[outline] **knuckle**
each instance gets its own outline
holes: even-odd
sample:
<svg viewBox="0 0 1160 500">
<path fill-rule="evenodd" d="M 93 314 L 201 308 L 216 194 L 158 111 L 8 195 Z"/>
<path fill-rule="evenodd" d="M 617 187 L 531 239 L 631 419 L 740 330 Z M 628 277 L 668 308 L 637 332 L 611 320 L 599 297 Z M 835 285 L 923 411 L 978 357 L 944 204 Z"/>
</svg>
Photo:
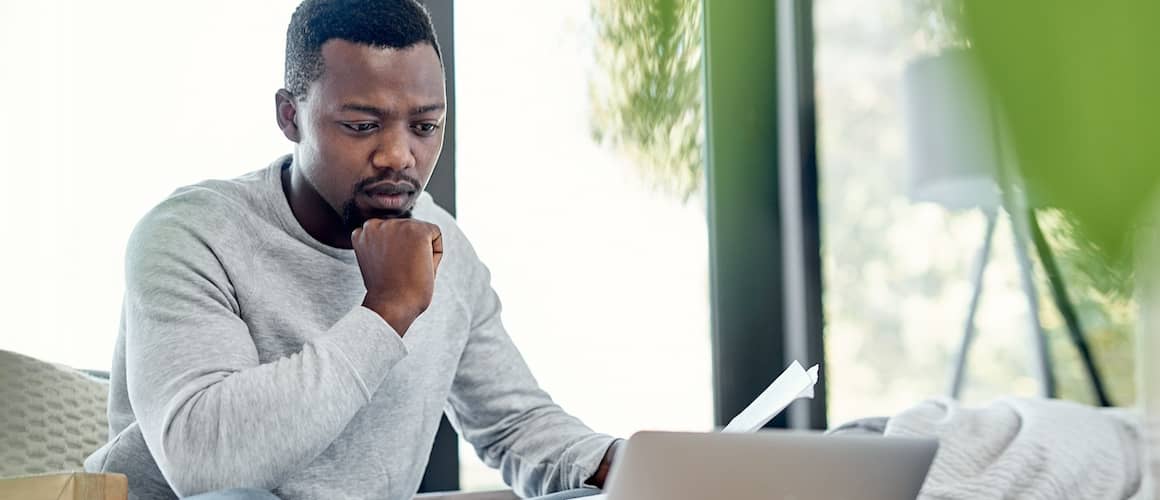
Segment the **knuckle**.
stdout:
<svg viewBox="0 0 1160 500">
<path fill-rule="evenodd" d="M 411 233 L 417 235 L 423 235 L 426 231 L 426 223 L 421 221 L 413 220 L 409 220 L 408 229 Z"/>
</svg>

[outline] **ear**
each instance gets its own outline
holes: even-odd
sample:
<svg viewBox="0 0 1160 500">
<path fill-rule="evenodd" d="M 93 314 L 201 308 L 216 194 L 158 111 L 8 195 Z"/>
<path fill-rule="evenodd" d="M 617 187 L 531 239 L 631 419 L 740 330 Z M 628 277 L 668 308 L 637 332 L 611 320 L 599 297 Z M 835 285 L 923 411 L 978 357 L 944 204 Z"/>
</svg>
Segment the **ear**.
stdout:
<svg viewBox="0 0 1160 500">
<path fill-rule="evenodd" d="M 276 109 L 276 118 L 278 126 L 282 131 L 285 137 L 293 142 L 298 143 L 301 136 L 298 124 L 297 110 L 298 102 L 294 96 L 286 89 L 279 89 L 275 95 Z"/>
</svg>

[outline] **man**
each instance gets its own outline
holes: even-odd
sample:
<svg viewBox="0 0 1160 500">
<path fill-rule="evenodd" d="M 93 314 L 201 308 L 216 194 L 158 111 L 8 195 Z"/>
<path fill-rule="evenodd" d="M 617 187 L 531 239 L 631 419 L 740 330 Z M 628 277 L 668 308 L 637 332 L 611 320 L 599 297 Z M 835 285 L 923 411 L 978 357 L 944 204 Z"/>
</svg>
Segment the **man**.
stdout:
<svg viewBox="0 0 1160 500">
<path fill-rule="evenodd" d="M 285 88 L 276 94 L 277 124 L 295 146 L 294 153 L 261 170 L 230 181 L 209 181 L 180 189 L 146 215 L 133 232 L 126 256 L 126 289 L 110 389 L 110 442 L 87 459 L 86 470 L 125 472 L 134 498 L 169 498 L 249 488 L 229 495 L 286 498 L 410 498 L 418 487 L 441 415 L 445 413 L 488 465 L 500 468 L 506 481 L 526 496 L 603 484 L 613 453 L 614 438 L 596 433 L 562 411 L 536 383 L 500 322 L 500 305 L 486 270 L 453 220 L 423 192 L 441 150 L 446 103 L 441 57 L 428 14 L 415 0 L 307 0 L 294 12 L 287 35 Z"/>
</svg>

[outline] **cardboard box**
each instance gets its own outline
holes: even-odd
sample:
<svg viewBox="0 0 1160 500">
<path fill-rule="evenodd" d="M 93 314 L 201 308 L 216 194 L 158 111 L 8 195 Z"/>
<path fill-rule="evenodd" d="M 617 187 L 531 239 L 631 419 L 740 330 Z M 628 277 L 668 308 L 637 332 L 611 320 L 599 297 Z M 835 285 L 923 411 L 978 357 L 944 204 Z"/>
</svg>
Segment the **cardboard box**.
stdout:
<svg viewBox="0 0 1160 500">
<path fill-rule="evenodd" d="M 77 472 L 39 475 L 0 479 L 0 500 L 127 500 L 128 492 L 127 477 L 121 474 L 96 474 Z"/>
</svg>

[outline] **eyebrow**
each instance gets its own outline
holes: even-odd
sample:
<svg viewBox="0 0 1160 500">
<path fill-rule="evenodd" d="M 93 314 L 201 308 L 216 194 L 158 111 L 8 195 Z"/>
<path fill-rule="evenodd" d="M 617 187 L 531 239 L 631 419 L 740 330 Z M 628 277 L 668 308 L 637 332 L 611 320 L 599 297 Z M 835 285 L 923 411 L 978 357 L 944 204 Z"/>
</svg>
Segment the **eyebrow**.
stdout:
<svg viewBox="0 0 1160 500">
<path fill-rule="evenodd" d="M 394 115 L 392 111 L 374 106 L 352 103 L 347 103 L 340 108 L 344 111 L 350 111 L 363 113 L 373 115 L 380 117 L 386 117 Z M 409 113 L 411 116 L 444 110 L 446 107 L 445 103 L 435 103 L 412 108 Z"/>
<path fill-rule="evenodd" d="M 441 111 L 447 107 L 444 103 L 436 103 L 423 106 L 412 108 L 410 114 L 415 115 L 424 114 L 432 112 Z"/>
</svg>

